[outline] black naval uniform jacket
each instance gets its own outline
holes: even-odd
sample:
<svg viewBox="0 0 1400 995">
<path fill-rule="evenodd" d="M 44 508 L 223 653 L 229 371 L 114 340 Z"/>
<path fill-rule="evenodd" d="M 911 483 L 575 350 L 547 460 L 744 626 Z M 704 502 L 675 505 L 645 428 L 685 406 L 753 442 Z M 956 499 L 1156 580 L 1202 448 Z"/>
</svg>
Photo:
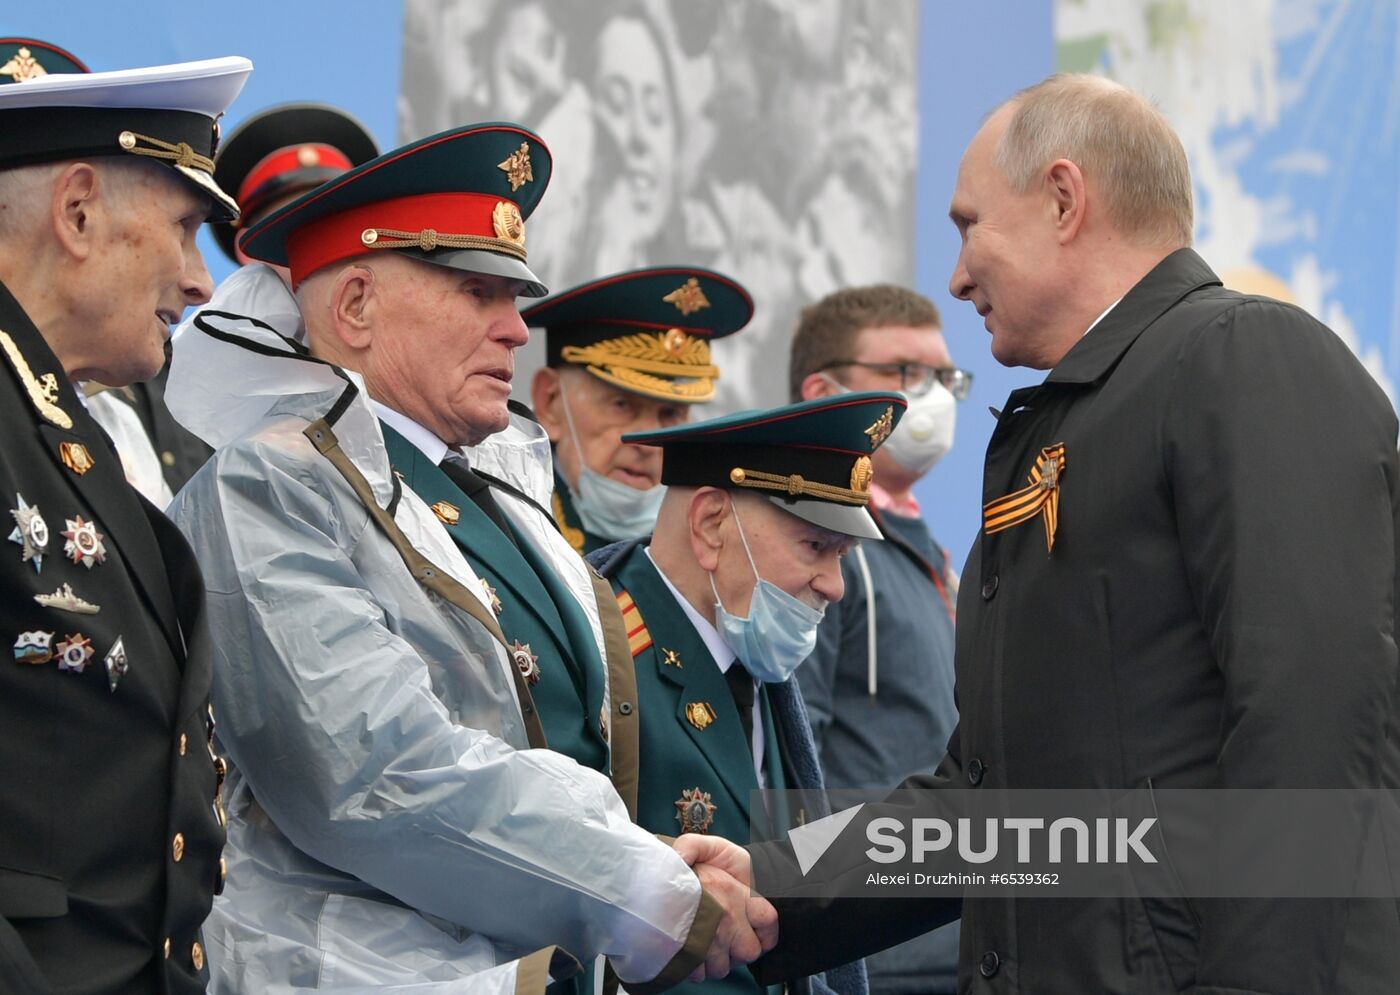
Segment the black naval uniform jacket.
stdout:
<svg viewBox="0 0 1400 995">
<path fill-rule="evenodd" d="M 223 830 L 215 807 L 219 775 L 211 751 L 210 668 L 201 579 L 194 557 L 178 530 L 126 483 L 112 445 L 79 402 L 54 355 L 13 296 L 0 284 L 0 426 L 0 492 L 9 510 L 0 531 L 0 624 L 14 657 L 0 663 L 0 992 L 184 993 L 204 990 L 204 954 L 198 932 L 220 883 Z"/>
<path fill-rule="evenodd" d="M 1052 549 L 1044 515 L 978 538 L 965 565 L 957 608 L 956 677 L 960 719 L 937 775 L 913 777 L 906 787 L 1160 789 L 1208 787 L 1395 787 L 1397 783 L 1397 502 L 1396 417 L 1387 399 L 1339 337 L 1295 307 L 1226 290 L 1195 252 L 1182 249 L 1165 259 L 1063 358 L 1042 385 L 1014 392 L 1001 412 L 986 456 L 983 500 L 989 504 L 1026 487 L 1038 457 L 1061 444 L 1065 453 Z M 1395 900 L 1098 899 L 970 896 L 963 900 L 959 991 L 1052 995 L 1190 992 L 1200 995 L 1372 995 L 1400 991 L 1400 914 Z M 956 901 L 928 899 L 830 901 L 797 899 L 780 903 L 780 944 L 754 967 L 763 982 L 804 974 L 900 941 L 956 915 Z M 792 852 L 779 844 L 754 848 L 756 885 Z"/>
</svg>

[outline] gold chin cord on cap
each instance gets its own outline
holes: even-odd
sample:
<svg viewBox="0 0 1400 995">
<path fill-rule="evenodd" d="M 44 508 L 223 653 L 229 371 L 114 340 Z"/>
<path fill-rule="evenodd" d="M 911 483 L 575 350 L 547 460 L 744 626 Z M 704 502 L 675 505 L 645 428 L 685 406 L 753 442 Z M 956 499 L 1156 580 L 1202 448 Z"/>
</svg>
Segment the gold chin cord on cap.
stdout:
<svg viewBox="0 0 1400 995">
<path fill-rule="evenodd" d="M 133 154 L 169 161 L 180 167 L 196 169 L 202 172 L 212 174 L 214 167 L 212 158 L 196 153 L 191 146 L 184 142 L 170 143 L 160 139 L 128 131 L 122 131 L 118 137 L 118 144 L 123 150 Z"/>
<path fill-rule="evenodd" d="M 799 474 L 778 475 L 734 466 L 729 475 L 730 482 L 736 486 L 784 493 L 793 498 L 810 497 L 831 502 L 865 507 L 870 501 L 870 483 L 873 477 L 872 463 L 869 457 L 859 456 L 852 467 L 849 488 L 807 479 Z"/>
</svg>

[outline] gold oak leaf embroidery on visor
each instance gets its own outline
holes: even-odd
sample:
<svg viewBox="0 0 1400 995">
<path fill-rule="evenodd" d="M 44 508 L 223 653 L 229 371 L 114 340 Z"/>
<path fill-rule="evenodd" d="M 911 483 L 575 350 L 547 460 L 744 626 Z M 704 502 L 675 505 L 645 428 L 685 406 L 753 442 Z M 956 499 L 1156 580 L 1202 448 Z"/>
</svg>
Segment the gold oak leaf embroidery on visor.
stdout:
<svg viewBox="0 0 1400 995">
<path fill-rule="evenodd" d="M 1066 468 L 1065 446 L 1062 442 L 1041 449 L 1028 476 L 1029 486 L 984 505 L 984 534 L 992 535 L 1040 516 L 1044 523 L 1046 537 L 1047 553 L 1052 551 L 1057 528 L 1060 480 Z"/>
</svg>

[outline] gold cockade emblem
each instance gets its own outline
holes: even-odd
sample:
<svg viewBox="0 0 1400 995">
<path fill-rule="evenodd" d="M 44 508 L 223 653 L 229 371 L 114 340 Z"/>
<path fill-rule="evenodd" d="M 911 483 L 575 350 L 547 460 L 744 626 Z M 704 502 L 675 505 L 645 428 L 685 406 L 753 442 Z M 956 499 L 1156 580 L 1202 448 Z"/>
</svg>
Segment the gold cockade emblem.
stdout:
<svg viewBox="0 0 1400 995">
<path fill-rule="evenodd" d="M 520 246 L 525 246 L 525 228 L 524 221 L 518 206 L 511 202 L 502 200 L 497 203 L 492 213 L 493 230 L 498 238 L 504 239 Z"/>
</svg>

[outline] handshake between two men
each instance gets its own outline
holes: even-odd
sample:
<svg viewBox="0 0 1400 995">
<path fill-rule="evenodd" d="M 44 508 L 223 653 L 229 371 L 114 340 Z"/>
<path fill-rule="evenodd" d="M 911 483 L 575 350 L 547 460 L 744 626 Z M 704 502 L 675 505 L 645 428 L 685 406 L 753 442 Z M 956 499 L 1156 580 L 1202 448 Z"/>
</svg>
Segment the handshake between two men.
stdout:
<svg viewBox="0 0 1400 995">
<path fill-rule="evenodd" d="M 778 914 L 771 902 L 751 892 L 751 862 L 747 850 L 719 836 L 685 834 L 674 840 L 674 849 L 695 872 L 703 888 L 720 904 L 722 915 L 703 963 L 689 978 L 695 982 L 725 977 L 734 965 L 745 965 L 753 962 L 776 945 L 778 937 Z"/>
</svg>

